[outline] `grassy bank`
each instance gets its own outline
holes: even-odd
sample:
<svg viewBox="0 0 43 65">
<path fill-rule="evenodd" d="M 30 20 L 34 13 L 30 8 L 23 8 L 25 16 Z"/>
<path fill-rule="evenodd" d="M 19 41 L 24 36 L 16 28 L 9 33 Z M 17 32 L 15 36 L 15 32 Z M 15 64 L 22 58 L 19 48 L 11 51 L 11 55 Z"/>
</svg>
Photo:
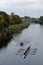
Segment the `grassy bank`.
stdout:
<svg viewBox="0 0 43 65">
<path fill-rule="evenodd" d="M 11 32 L 16 34 L 17 33 L 18 33 L 25 28 L 26 28 L 30 25 L 26 23 L 22 23 L 20 24 L 11 25 L 8 27 Z"/>
</svg>

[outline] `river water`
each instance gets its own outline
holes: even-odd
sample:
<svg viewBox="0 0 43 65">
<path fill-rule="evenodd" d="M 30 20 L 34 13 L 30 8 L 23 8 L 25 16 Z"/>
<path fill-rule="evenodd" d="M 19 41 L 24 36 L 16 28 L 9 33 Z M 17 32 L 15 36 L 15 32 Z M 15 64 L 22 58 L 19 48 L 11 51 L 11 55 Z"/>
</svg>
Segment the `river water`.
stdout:
<svg viewBox="0 0 43 65">
<path fill-rule="evenodd" d="M 25 29 L 20 33 L 12 37 L 14 38 L 9 42 L 7 46 L 0 49 L 0 65 L 43 65 L 43 26 L 38 24 L 32 24 L 27 28 Z M 30 49 L 31 49 L 29 53 L 27 55 L 25 59 L 23 58 L 23 54 L 25 51 L 30 45 Z M 25 44 L 22 46 L 20 46 L 21 41 L 22 42 Z M 36 48 L 36 52 L 35 50 Z"/>
</svg>

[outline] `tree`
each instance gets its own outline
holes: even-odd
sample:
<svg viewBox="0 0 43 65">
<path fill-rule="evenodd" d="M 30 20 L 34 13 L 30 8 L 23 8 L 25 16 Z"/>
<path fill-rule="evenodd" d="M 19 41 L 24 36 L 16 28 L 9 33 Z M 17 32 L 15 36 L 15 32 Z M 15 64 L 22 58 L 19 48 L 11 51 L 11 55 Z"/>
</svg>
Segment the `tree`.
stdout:
<svg viewBox="0 0 43 65">
<path fill-rule="evenodd" d="M 9 20 L 8 15 L 4 12 L 0 11 L 0 29 L 2 29 L 4 27 L 8 27 Z"/>
<path fill-rule="evenodd" d="M 13 18 L 15 22 L 15 24 L 19 24 L 23 21 L 21 19 L 18 15 L 14 15 Z"/>
<path fill-rule="evenodd" d="M 43 21 L 43 16 L 42 17 L 41 15 L 40 20 Z"/>
<path fill-rule="evenodd" d="M 5 21 L 9 23 L 9 18 L 7 14 L 5 12 L 1 11 L 0 10 L 0 15 L 2 15 Z"/>
<path fill-rule="evenodd" d="M 41 16 L 39 20 L 41 25 L 42 23 L 43 25 L 43 16 Z"/>
</svg>

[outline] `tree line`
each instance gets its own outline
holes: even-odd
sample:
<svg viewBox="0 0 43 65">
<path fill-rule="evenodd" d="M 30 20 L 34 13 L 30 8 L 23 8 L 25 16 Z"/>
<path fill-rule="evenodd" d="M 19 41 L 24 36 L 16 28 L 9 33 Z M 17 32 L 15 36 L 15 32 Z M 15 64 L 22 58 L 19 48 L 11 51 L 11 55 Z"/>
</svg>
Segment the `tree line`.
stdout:
<svg viewBox="0 0 43 65">
<path fill-rule="evenodd" d="M 21 18 L 17 15 L 8 15 L 6 12 L 0 11 L 0 30 L 4 27 L 8 27 L 9 25 L 20 24 L 22 22 Z"/>
</svg>

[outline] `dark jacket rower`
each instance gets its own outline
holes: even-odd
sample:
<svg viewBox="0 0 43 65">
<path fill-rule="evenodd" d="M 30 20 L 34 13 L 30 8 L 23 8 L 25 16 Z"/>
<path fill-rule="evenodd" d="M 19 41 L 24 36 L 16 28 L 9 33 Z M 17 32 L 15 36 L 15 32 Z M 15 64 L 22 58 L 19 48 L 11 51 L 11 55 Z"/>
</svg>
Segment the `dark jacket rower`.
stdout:
<svg viewBox="0 0 43 65">
<path fill-rule="evenodd" d="M 20 46 L 23 46 L 23 42 L 22 43 L 21 41 Z"/>
</svg>

